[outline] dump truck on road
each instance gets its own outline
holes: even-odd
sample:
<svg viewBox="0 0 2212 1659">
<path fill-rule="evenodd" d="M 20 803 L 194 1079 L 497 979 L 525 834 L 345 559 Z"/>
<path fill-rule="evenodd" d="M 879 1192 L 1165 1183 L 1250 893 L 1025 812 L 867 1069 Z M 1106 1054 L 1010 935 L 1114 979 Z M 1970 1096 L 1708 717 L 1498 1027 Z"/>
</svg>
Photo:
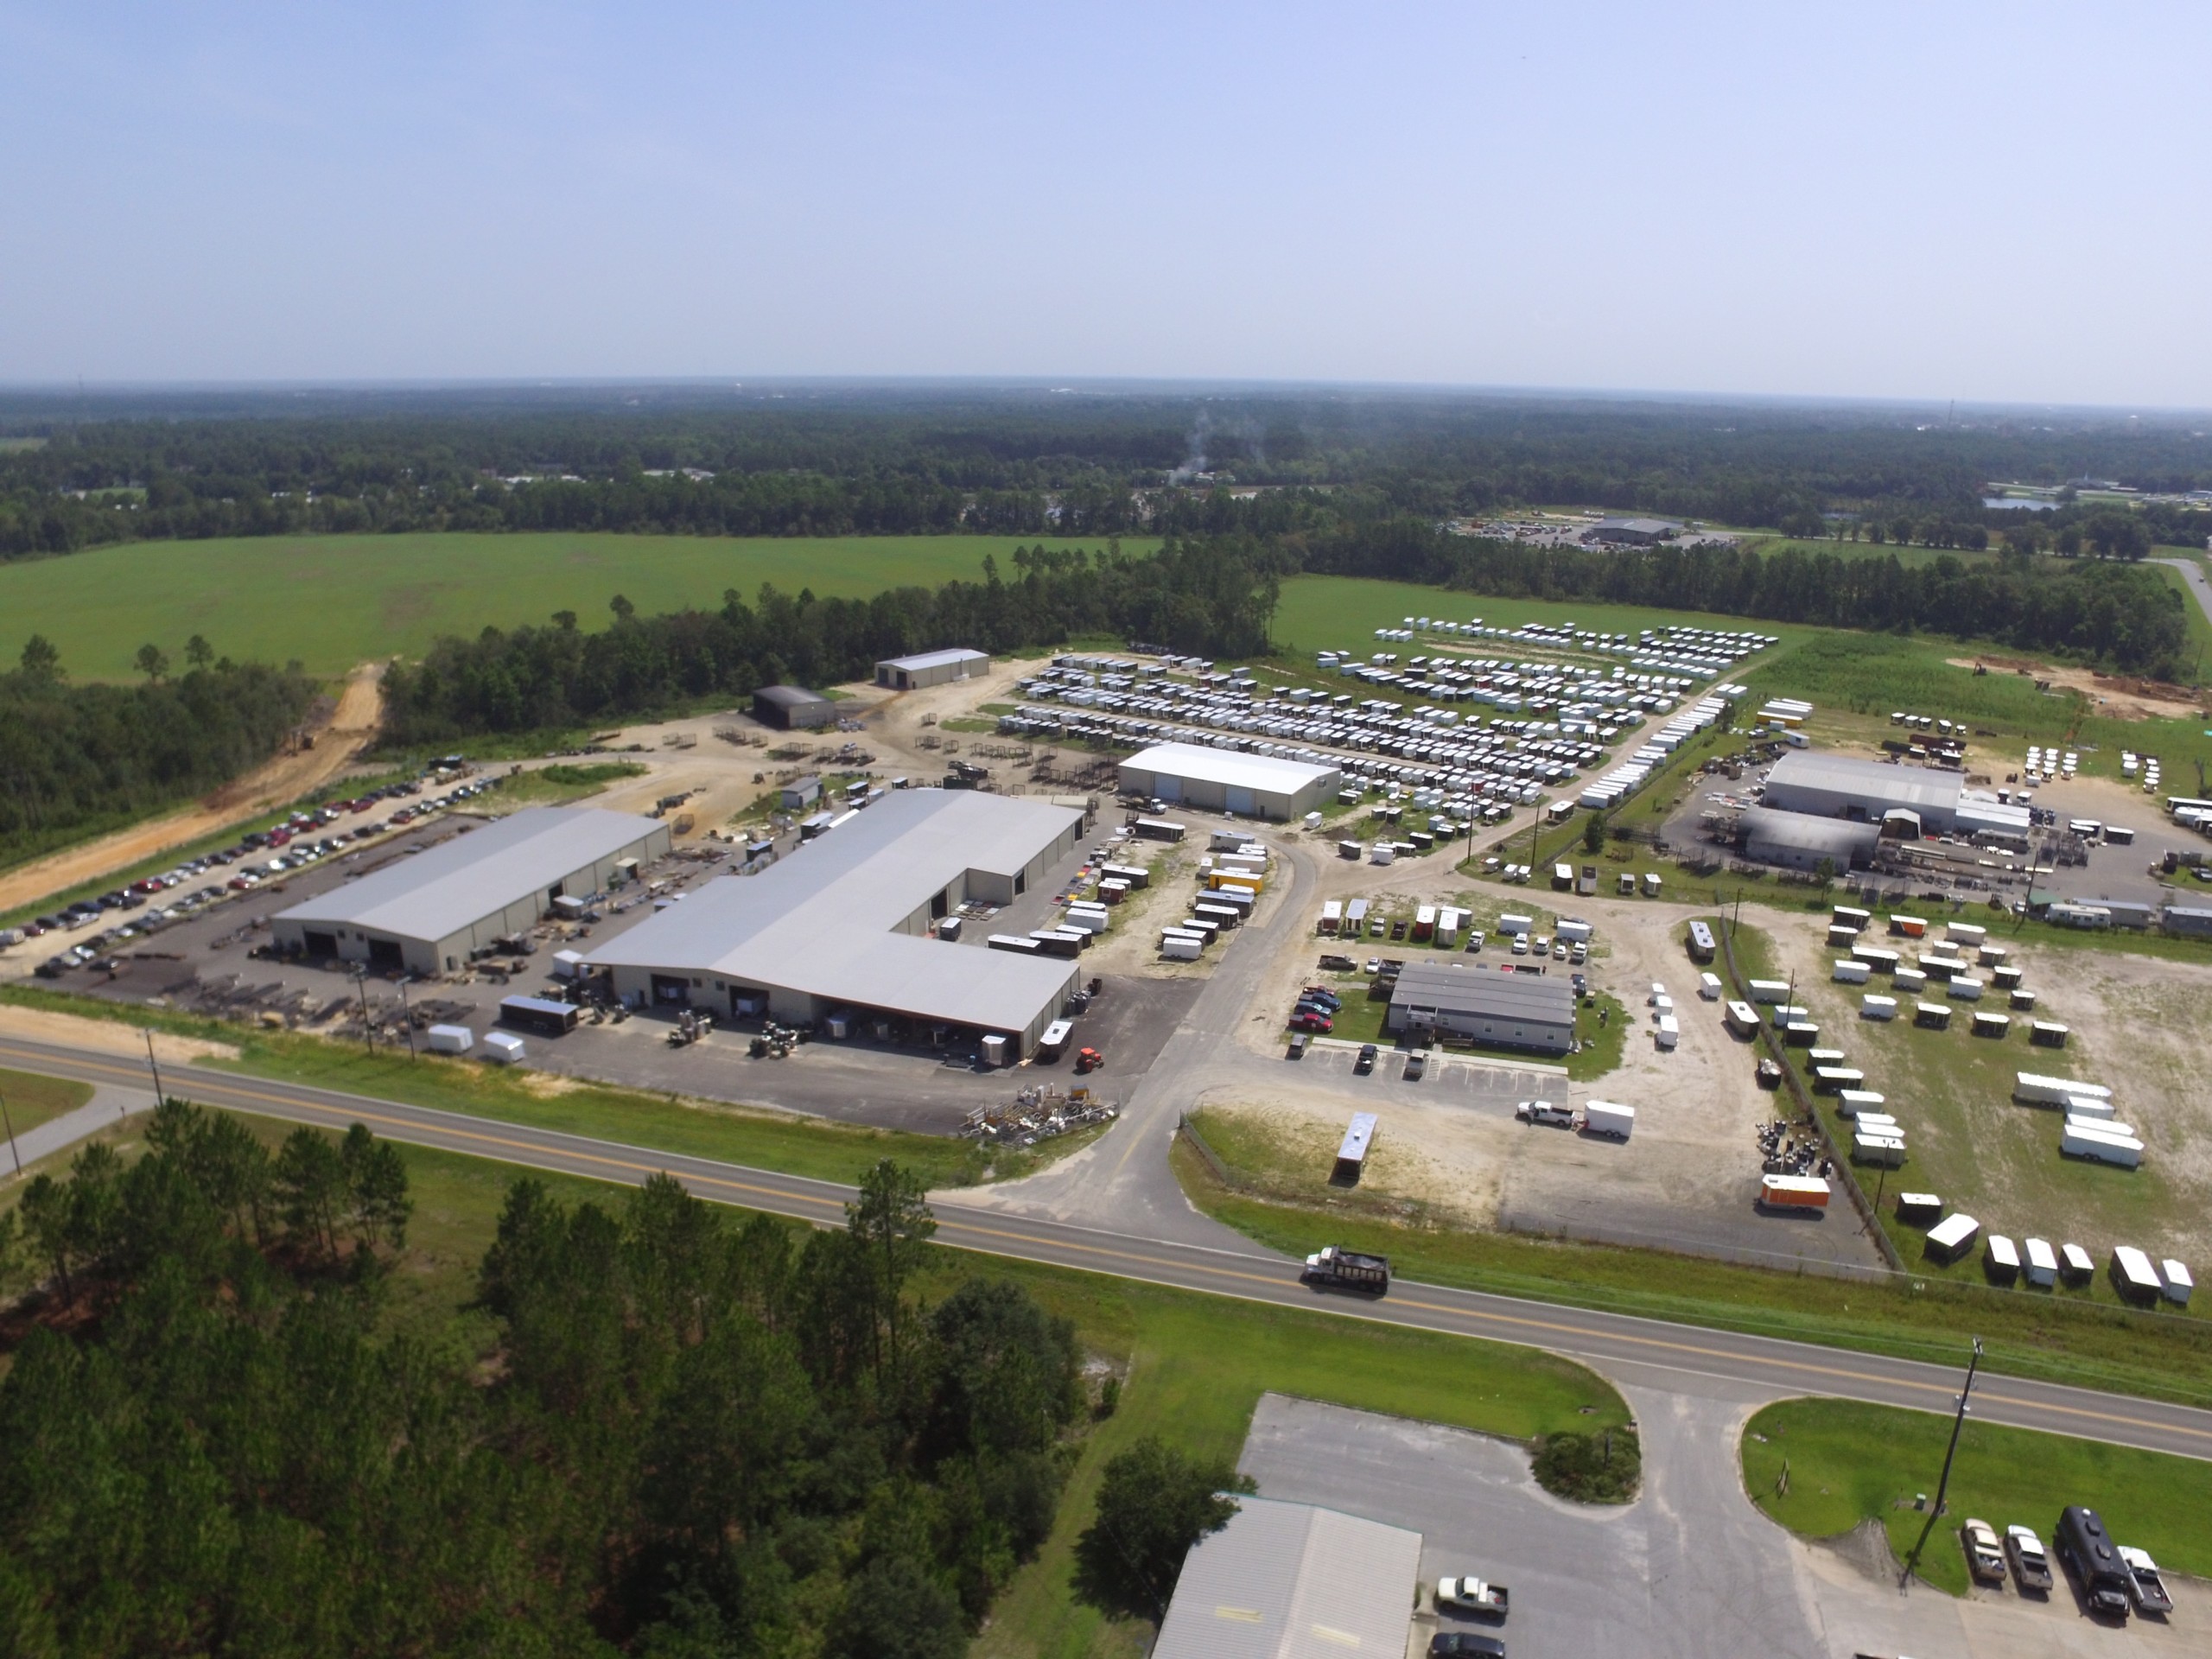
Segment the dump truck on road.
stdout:
<svg viewBox="0 0 2212 1659">
<path fill-rule="evenodd" d="M 1325 1287 L 1351 1290 L 1379 1295 L 1388 1291 L 1390 1271 L 1387 1257 L 1350 1251 L 1332 1244 L 1306 1257 L 1300 1277 L 1303 1282 Z"/>
</svg>

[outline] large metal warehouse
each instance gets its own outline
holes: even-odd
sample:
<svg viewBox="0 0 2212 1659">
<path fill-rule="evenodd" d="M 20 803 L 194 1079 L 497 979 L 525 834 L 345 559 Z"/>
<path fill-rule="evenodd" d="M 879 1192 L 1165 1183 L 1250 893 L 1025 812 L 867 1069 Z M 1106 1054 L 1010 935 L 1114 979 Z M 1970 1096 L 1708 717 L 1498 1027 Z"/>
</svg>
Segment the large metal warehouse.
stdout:
<svg viewBox="0 0 2212 1659">
<path fill-rule="evenodd" d="M 2030 826 L 2029 809 L 1999 802 L 1993 794 L 1966 788 L 1961 773 L 1800 751 L 1783 755 L 1770 772 L 1761 804 L 1782 811 L 1877 823 L 1891 823 L 1915 834 L 1973 834 L 1984 831 L 2024 841 Z"/>
<path fill-rule="evenodd" d="M 989 671 L 991 658 L 978 650 L 956 648 L 879 661 L 875 665 L 875 683 L 880 687 L 904 691 L 977 677 Z"/>
<path fill-rule="evenodd" d="M 757 689 L 753 695 L 753 716 L 763 723 L 782 729 L 810 729 L 833 725 L 837 718 L 835 702 L 817 692 L 792 685 L 775 685 Z"/>
<path fill-rule="evenodd" d="M 588 968 L 610 971 L 617 995 L 659 1007 L 693 1006 L 730 1014 L 764 1012 L 787 1021 L 818 1020 L 841 1010 L 947 1027 L 952 1033 L 1005 1034 L 1023 1056 L 1062 1010 L 1077 982 L 1077 963 L 935 939 L 931 925 L 970 902 L 1005 905 L 1043 885 L 1053 865 L 1076 849 L 1084 821 L 1080 810 L 976 791 L 925 789 L 895 792 L 753 876 L 721 876 L 588 955 Z"/>
<path fill-rule="evenodd" d="M 1746 856 L 1756 861 L 1810 871 L 1826 860 L 1838 874 L 1853 868 L 1871 868 L 1880 833 L 1878 824 L 1753 807 L 1743 814 Z"/>
<path fill-rule="evenodd" d="M 1193 1545 L 1184 1562 L 1152 1659 L 1344 1659 L 1348 1653 L 1397 1657 L 1406 1652 L 1421 1576 L 1422 1534 L 1316 1506 L 1242 1496 L 1227 1525 Z"/>
<path fill-rule="evenodd" d="M 270 926 L 277 949 L 432 975 L 461 968 L 472 950 L 526 929 L 543 917 L 556 897 L 582 898 L 607 888 L 621 860 L 649 861 L 670 852 L 670 829 L 652 818 L 594 809 L 529 808 L 404 857 L 276 915 Z"/>
<path fill-rule="evenodd" d="M 1480 965 L 1408 964 L 1399 973 L 1386 1018 L 1389 1031 L 1454 1037 L 1484 1045 L 1560 1056 L 1571 1051 L 1574 1039 L 1574 992 L 1567 980 L 1535 973 L 1522 974 Z"/>
<path fill-rule="evenodd" d="M 1281 821 L 1300 817 L 1332 798 L 1343 786 L 1343 774 L 1338 767 L 1178 742 L 1149 747 L 1118 765 L 1118 787 L 1123 792 L 1206 810 Z"/>
</svg>

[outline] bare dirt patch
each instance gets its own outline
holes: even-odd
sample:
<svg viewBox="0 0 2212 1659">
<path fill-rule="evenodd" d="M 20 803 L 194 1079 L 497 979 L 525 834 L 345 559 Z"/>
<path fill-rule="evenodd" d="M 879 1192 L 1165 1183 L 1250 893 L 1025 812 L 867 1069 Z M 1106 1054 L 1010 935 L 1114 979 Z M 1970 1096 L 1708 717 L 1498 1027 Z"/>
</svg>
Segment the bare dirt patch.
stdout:
<svg viewBox="0 0 2212 1659">
<path fill-rule="evenodd" d="M 39 1009 L 0 1005 L 0 1034 L 85 1051 L 125 1057 L 143 1063 L 148 1039 L 144 1029 L 116 1021 L 86 1018 Z M 156 1058 L 181 1065 L 205 1058 L 235 1059 L 238 1052 L 234 1045 L 156 1032 L 152 1036 Z"/>
<path fill-rule="evenodd" d="M 69 891 L 215 834 L 244 817 L 299 799 L 346 772 L 381 722 L 381 664 L 370 664 L 354 671 L 331 714 L 312 728 L 314 745 L 280 754 L 251 772 L 225 785 L 191 808 L 168 814 L 40 859 L 0 876 L 0 912 L 31 904 L 48 894 Z"/>
<path fill-rule="evenodd" d="M 2202 693 L 2187 687 L 2122 676 L 2112 676 L 2079 666 L 2058 666 L 2024 658 L 1986 657 L 1946 658 L 1948 665 L 1970 670 L 1980 665 L 1993 672 L 2018 673 L 2083 694 L 2102 713 L 2119 719 L 2169 718 L 2202 703 Z"/>
</svg>

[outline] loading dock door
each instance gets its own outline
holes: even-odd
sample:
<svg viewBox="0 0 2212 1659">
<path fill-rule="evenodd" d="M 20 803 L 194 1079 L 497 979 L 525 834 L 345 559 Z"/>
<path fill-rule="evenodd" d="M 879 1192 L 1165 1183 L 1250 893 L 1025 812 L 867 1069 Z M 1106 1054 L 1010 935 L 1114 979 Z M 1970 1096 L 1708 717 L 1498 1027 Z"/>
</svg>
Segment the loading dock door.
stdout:
<svg viewBox="0 0 2212 1659">
<path fill-rule="evenodd" d="M 303 932 L 303 951 L 309 957 L 331 957 L 338 955 L 338 942 L 334 933 L 309 930 Z"/>
<path fill-rule="evenodd" d="M 1229 786 L 1225 791 L 1225 808 L 1230 813 L 1244 816 L 1255 816 L 1256 811 L 1255 791 L 1249 787 Z"/>
<path fill-rule="evenodd" d="M 381 969 L 400 969 L 404 966 L 403 948 L 397 940 L 372 938 L 368 941 L 368 959 L 372 967 Z"/>
<path fill-rule="evenodd" d="M 656 1006 L 683 1006 L 690 1002 L 690 982 L 689 976 L 670 976 L 656 974 L 651 976 L 652 1000 Z"/>
<path fill-rule="evenodd" d="M 1153 793 L 1155 798 L 1166 802 L 1179 802 L 1182 798 L 1181 783 L 1179 778 L 1163 774 L 1154 774 Z"/>
</svg>

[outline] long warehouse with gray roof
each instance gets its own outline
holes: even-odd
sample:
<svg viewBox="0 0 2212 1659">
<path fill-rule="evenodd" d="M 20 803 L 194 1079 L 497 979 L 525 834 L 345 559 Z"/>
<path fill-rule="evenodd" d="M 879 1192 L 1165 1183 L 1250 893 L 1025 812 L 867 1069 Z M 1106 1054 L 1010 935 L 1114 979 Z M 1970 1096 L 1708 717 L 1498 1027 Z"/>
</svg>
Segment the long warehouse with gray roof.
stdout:
<svg viewBox="0 0 2212 1659">
<path fill-rule="evenodd" d="M 1230 814 L 1284 821 L 1301 817 L 1329 800 L 1343 787 L 1343 772 L 1337 766 L 1180 742 L 1151 746 L 1118 764 L 1118 786 L 1122 792 Z"/>
<path fill-rule="evenodd" d="M 529 808 L 394 861 L 273 917 L 271 934 L 279 950 L 367 963 L 372 968 L 432 974 L 460 969 L 473 950 L 529 928 L 561 897 L 583 898 L 608 887 L 624 860 L 648 861 L 670 852 L 670 829 L 652 818 L 598 809 Z"/>
<path fill-rule="evenodd" d="M 899 791 L 754 875 L 720 877 L 588 956 L 588 969 L 610 972 L 618 995 L 658 1007 L 702 1007 L 729 1014 L 766 1012 L 782 1021 L 813 1020 L 840 1012 L 944 1027 L 950 1037 L 1002 1035 L 1024 1056 L 1065 1005 L 1077 979 L 1076 963 L 934 938 L 932 925 L 973 902 L 1004 906 L 1043 883 L 1054 864 L 1077 848 L 1084 817 L 1078 810 L 976 791 L 927 790 Z"/>
<path fill-rule="evenodd" d="M 1986 833 L 2024 841 L 2031 825 L 2028 808 L 1999 801 L 1992 792 L 1967 788 L 1961 772 L 1827 754 L 1795 752 L 1782 756 L 1769 773 L 1761 803 L 1764 807 L 1787 812 L 1891 825 L 1914 835 Z"/>
<path fill-rule="evenodd" d="M 1393 989 L 1386 1024 L 1392 1033 L 1433 1033 L 1482 1045 L 1555 1055 L 1569 1053 L 1574 1040 L 1574 993 L 1567 981 L 1539 973 L 1520 973 L 1479 965 L 1414 963 L 1402 969 Z"/>
<path fill-rule="evenodd" d="M 1243 1496 L 1225 1526 L 1192 1546 L 1181 1568 L 1154 1652 L 1154 1659 L 1338 1659 L 1348 1653 L 1396 1659 L 1406 1652 L 1421 1573 L 1422 1534 L 1317 1506 Z"/>
</svg>

